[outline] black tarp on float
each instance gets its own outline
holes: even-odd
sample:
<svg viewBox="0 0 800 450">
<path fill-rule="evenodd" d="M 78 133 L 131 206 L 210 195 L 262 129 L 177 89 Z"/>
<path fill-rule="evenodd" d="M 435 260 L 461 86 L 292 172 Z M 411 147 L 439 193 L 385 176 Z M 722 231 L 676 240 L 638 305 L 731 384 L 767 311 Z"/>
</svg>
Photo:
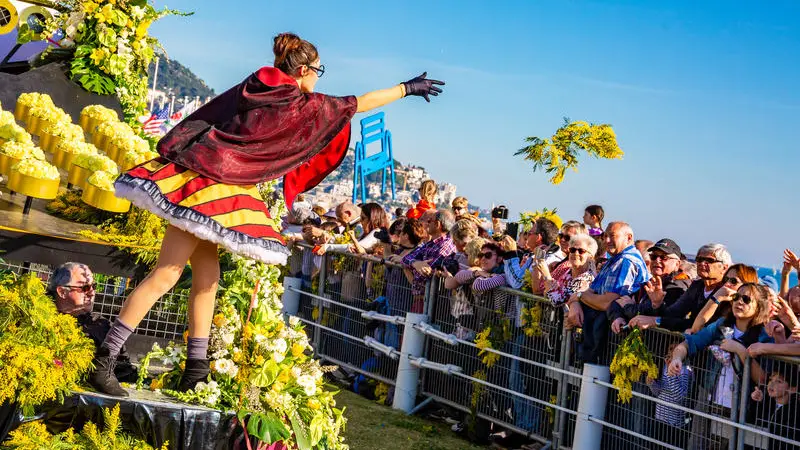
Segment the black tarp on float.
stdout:
<svg viewBox="0 0 800 450">
<path fill-rule="evenodd" d="M 237 424 L 235 415 L 197 406 L 170 402 L 164 397 L 149 391 L 131 391 L 132 398 L 123 399 L 92 392 L 77 393 L 65 399 L 64 404 L 52 404 L 38 409 L 36 418 L 44 421 L 50 433 L 57 434 L 63 432 L 72 427 L 77 434 L 88 420 L 102 428 L 102 408 L 112 408 L 118 403 L 120 407 L 120 417 L 125 432 L 147 441 L 156 448 L 168 441 L 170 450 L 215 450 L 242 449 L 247 448 L 242 436 L 242 429 Z M 6 405 L 0 406 L 0 442 L 6 438 L 8 433 L 19 426 L 22 418 L 18 409 Z"/>
</svg>

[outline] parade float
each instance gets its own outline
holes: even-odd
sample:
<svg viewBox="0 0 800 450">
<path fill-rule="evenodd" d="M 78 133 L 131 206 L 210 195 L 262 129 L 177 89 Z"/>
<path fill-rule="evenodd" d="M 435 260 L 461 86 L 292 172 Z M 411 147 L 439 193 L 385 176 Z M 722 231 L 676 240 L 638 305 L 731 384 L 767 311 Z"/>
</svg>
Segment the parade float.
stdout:
<svg viewBox="0 0 800 450">
<path fill-rule="evenodd" d="M 281 269 L 223 253 L 220 287 L 211 338 L 212 371 L 208 380 L 185 394 L 174 391 L 186 358 L 183 341 L 155 347 L 143 360 L 140 381 L 125 400 L 94 393 L 81 387 L 91 360 L 91 342 L 82 337 L 72 318 L 56 312 L 37 276 L 6 273 L 0 280 L 0 307 L 15 313 L 0 317 L 0 370 L 9 382 L 1 392 L 0 437 L 9 448 L 39 448 L 57 444 L 64 448 L 127 442 L 115 448 L 149 448 L 144 445 L 174 448 L 347 448 L 341 434 L 345 421 L 322 377 L 328 369 L 314 359 L 303 327 L 296 321 L 286 321 L 281 311 Z M 147 68 L 161 46 L 147 31 L 153 22 L 168 15 L 186 16 L 182 12 L 157 8 L 146 0 L 70 0 L 30 2 L 0 0 L 0 58 L 0 218 L 0 250 L 3 260 L 19 262 L 24 272 L 34 264 L 53 266 L 69 261 L 86 262 L 96 273 L 135 278 L 155 263 L 166 222 L 114 195 L 113 181 L 118 174 L 156 157 L 154 141 L 143 133 L 139 117 L 146 113 Z M 264 198 L 269 200 L 274 218 L 286 211 L 273 182 L 259 187 Z M 158 360 L 168 370 L 149 375 L 148 366 Z M 31 307 L 42 313 L 33 318 L 18 312 Z M 21 361 L 37 362 L 25 369 Z"/>
</svg>

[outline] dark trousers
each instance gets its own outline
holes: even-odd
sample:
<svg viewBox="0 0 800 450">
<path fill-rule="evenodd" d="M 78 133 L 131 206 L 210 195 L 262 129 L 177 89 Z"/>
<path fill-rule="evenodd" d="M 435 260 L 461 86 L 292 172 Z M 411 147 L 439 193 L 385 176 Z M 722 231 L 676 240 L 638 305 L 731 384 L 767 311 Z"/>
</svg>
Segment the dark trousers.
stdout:
<svg viewBox="0 0 800 450">
<path fill-rule="evenodd" d="M 603 353 L 607 343 L 609 331 L 608 321 L 605 312 L 595 310 L 583 304 L 582 307 L 584 312 L 583 335 L 583 340 L 578 349 L 580 358 L 584 363 L 595 364 L 602 364 L 606 362 Z"/>
</svg>

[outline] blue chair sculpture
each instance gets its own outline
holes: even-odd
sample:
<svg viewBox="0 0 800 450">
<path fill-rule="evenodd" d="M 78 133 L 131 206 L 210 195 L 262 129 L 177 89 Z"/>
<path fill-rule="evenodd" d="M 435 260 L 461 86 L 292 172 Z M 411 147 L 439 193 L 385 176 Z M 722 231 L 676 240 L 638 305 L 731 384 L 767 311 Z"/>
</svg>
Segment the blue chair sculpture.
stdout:
<svg viewBox="0 0 800 450">
<path fill-rule="evenodd" d="M 382 111 L 361 120 L 361 141 L 356 143 L 355 152 L 353 193 L 352 198 L 353 203 L 357 203 L 359 193 L 362 202 L 367 202 L 367 175 L 380 171 L 382 175 L 381 193 L 386 192 L 387 169 L 390 175 L 392 199 L 396 199 L 395 176 L 391 134 L 385 127 L 385 115 Z M 366 156 L 367 145 L 374 142 L 380 142 L 381 149 L 379 153 Z"/>
</svg>

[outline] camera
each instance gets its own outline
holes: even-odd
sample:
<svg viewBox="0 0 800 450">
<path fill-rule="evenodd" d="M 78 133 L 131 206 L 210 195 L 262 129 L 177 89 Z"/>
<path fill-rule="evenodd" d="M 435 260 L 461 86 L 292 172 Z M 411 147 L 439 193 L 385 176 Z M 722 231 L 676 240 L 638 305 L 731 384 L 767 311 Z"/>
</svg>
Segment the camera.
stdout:
<svg viewBox="0 0 800 450">
<path fill-rule="evenodd" d="M 451 275 L 455 275 L 459 271 L 460 267 L 458 262 L 454 259 L 448 258 L 440 258 L 431 265 L 432 270 L 442 269 L 447 270 Z"/>
<path fill-rule="evenodd" d="M 390 236 L 388 230 L 384 228 L 380 228 L 380 229 L 376 231 L 374 235 L 376 239 L 380 242 L 384 244 L 391 244 L 391 241 Z"/>
<path fill-rule="evenodd" d="M 506 206 L 505 205 L 501 205 L 494 208 L 493 209 L 491 214 L 492 218 L 503 219 L 505 220 L 508 219 L 508 210 Z"/>
</svg>

